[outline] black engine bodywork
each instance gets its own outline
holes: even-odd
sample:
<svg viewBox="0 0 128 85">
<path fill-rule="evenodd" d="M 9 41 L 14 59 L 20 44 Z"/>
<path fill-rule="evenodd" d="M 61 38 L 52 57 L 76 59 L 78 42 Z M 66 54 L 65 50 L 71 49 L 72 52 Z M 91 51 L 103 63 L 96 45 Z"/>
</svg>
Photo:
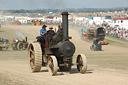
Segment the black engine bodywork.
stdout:
<svg viewBox="0 0 128 85">
<path fill-rule="evenodd" d="M 37 37 L 37 41 L 40 43 L 42 50 L 42 56 L 44 55 L 46 56 L 51 55 L 55 55 L 58 61 L 60 67 L 61 64 L 65 65 L 64 66 L 68 64 L 69 65 L 71 66 L 72 62 L 72 57 L 75 51 L 75 45 L 68 39 L 70 39 L 72 38 L 68 36 L 68 14 L 69 16 L 68 12 L 63 12 L 62 15 L 62 24 L 58 26 L 58 30 L 54 36 L 52 37 L 47 36 L 45 37 Z M 45 63 L 47 63 L 46 57 L 44 57 L 42 58 Z"/>
</svg>

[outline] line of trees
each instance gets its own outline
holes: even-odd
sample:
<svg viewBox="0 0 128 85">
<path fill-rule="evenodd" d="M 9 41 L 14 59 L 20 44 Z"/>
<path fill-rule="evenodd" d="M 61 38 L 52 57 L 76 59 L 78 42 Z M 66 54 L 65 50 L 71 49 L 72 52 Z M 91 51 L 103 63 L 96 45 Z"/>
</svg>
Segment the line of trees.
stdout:
<svg viewBox="0 0 128 85">
<path fill-rule="evenodd" d="M 76 13 L 83 12 L 106 12 L 111 11 L 109 12 L 118 11 L 122 11 L 123 9 L 123 7 L 119 7 L 121 8 L 76 8 L 78 9 L 73 8 L 61 9 L 41 9 L 27 10 L 23 9 L 17 10 L 0 10 L 0 11 L 14 13 L 41 13 L 52 12 L 56 13 L 60 12 L 65 11 Z M 128 9 L 128 8 L 124 8 L 127 9 Z"/>
</svg>

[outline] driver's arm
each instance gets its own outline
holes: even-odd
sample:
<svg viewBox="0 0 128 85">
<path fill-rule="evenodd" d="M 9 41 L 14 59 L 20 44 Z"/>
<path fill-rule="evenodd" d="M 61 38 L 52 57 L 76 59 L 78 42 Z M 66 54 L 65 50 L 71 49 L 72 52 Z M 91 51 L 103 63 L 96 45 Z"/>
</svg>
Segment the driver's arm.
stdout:
<svg viewBox="0 0 128 85">
<path fill-rule="evenodd" d="M 47 33 L 48 32 L 44 32 L 44 31 L 40 34 L 43 35 Z"/>
</svg>

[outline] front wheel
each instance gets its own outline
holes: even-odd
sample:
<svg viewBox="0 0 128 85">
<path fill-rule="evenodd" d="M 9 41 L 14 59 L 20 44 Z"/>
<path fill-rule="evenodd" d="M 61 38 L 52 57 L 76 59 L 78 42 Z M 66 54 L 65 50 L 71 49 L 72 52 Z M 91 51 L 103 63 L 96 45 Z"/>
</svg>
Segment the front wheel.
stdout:
<svg viewBox="0 0 128 85">
<path fill-rule="evenodd" d="M 77 64 L 77 68 L 80 73 L 84 74 L 87 70 L 87 60 L 85 55 L 83 54 L 79 54 L 77 57 L 77 61 L 76 62 Z"/>
<path fill-rule="evenodd" d="M 12 48 L 13 50 L 17 50 L 16 44 L 12 44 Z"/>
<path fill-rule="evenodd" d="M 28 46 L 28 43 L 23 43 L 23 50 L 26 50 Z"/>
<path fill-rule="evenodd" d="M 92 46 L 90 46 L 91 51 L 96 51 L 96 45 L 92 44 Z"/>
<path fill-rule="evenodd" d="M 58 64 L 57 60 L 55 56 L 49 56 L 48 61 L 48 71 L 52 74 L 50 75 L 55 76 L 57 74 L 57 70 Z"/>
</svg>

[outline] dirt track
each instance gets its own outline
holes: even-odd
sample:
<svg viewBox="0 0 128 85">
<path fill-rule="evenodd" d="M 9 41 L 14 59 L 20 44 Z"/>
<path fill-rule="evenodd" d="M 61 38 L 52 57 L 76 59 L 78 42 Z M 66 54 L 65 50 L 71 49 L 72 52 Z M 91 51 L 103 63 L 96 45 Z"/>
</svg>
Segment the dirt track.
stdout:
<svg viewBox="0 0 128 85">
<path fill-rule="evenodd" d="M 91 43 L 86 42 L 80 39 L 79 35 L 79 31 L 75 30 L 74 31 L 75 27 L 71 29 L 70 30 L 70 36 L 72 36 L 72 42 L 75 44 L 76 48 L 76 52 L 74 55 L 74 62 L 75 60 L 75 55 L 76 57 L 78 53 L 82 53 L 86 55 L 88 60 L 88 70 L 86 74 L 79 74 L 75 66 L 74 65 L 70 72 L 61 72 L 59 71 L 56 76 L 50 76 L 46 67 L 42 67 L 42 68 L 41 72 L 35 73 L 31 73 L 31 72 L 28 65 L 27 54 L 27 50 L 25 51 L 13 51 L 10 47 L 9 51 L 0 51 L 0 85 L 127 85 L 128 83 L 128 57 L 128 48 L 120 47 L 119 46 L 107 45 L 103 46 L 103 51 L 98 52 L 96 51 L 90 51 L 89 46 L 90 48 Z M 21 32 L 24 36 L 28 36 L 28 40 L 31 41 L 35 40 L 35 37 L 39 35 L 39 29 L 42 27 L 40 26 L 2 26 L 2 28 L 0 31 L 0 37 L 8 38 L 11 40 L 18 37 L 19 38 L 15 33 L 17 31 Z"/>
</svg>

